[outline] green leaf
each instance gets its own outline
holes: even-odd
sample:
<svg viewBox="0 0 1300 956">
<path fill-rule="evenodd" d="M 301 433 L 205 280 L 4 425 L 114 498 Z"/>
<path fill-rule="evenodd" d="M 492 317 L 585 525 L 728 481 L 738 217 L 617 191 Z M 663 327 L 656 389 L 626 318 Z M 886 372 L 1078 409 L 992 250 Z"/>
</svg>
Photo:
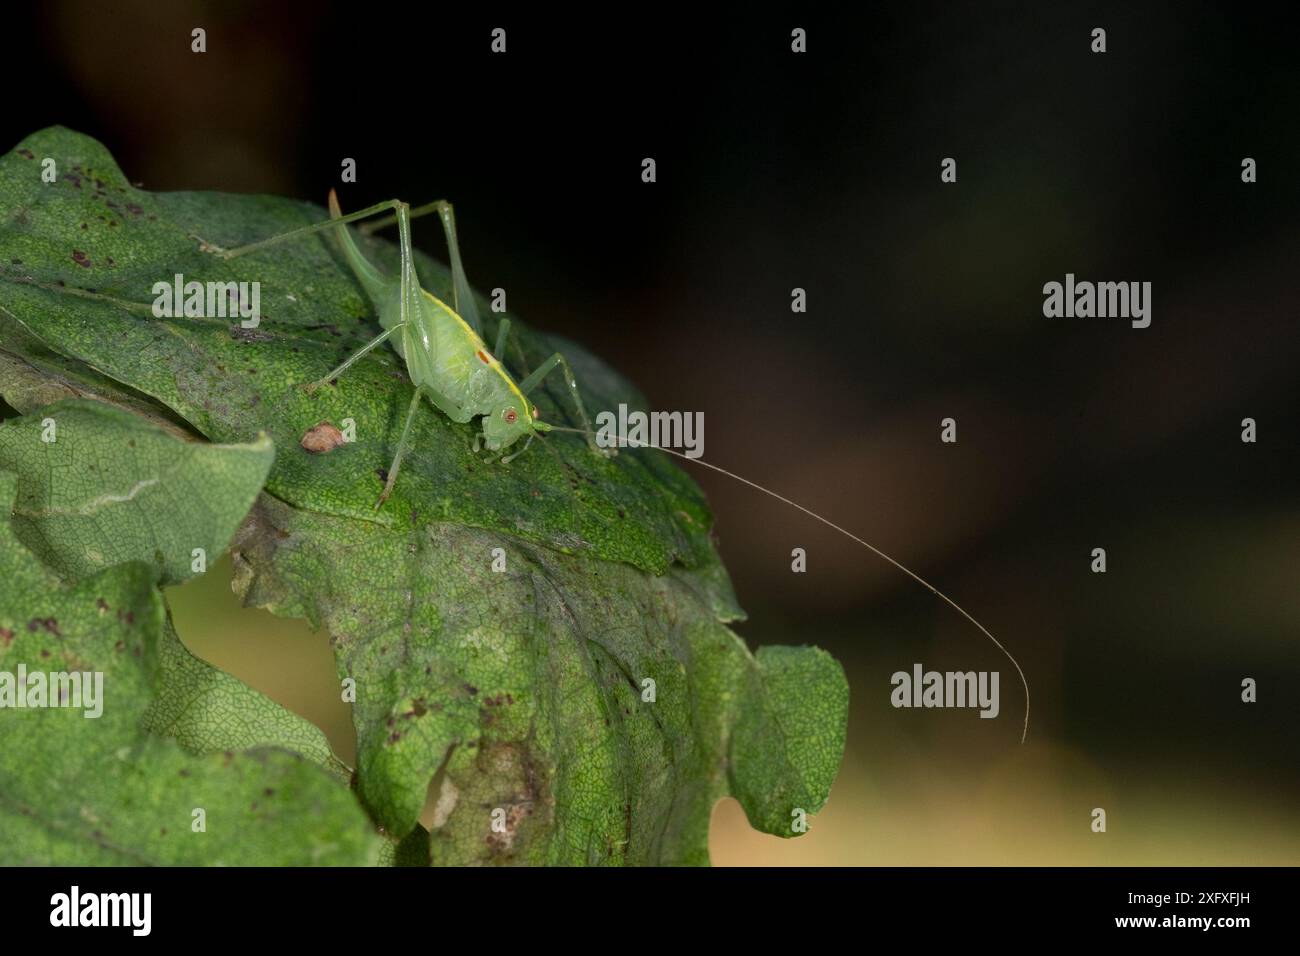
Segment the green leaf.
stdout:
<svg viewBox="0 0 1300 956">
<path fill-rule="evenodd" d="M 182 440 L 132 413 L 97 402 L 70 399 L 0 425 L 0 469 L 18 475 L 18 496 L 11 521 L 18 538 L 61 576 L 76 579 L 126 561 L 141 560 L 154 564 L 162 584 L 176 583 L 192 576 L 193 551 L 201 549 L 205 562 L 215 562 L 252 504 L 271 466 L 275 451 L 266 437 L 250 445 L 216 445 Z"/>
<path fill-rule="evenodd" d="M 168 616 L 160 645 L 159 692 L 144 716 L 142 726 L 148 732 L 175 739 L 188 753 L 199 755 L 261 747 L 278 747 L 306 757 L 346 782 L 350 775 L 349 769 L 334 755 L 324 734 L 319 728 L 227 673 L 192 655 L 179 639 Z"/>
<path fill-rule="evenodd" d="M 721 795 L 735 794 L 756 826 L 787 837 L 793 822 L 823 806 L 843 752 L 848 690 L 840 666 L 816 648 L 765 648 L 756 659 L 725 625 L 743 616 L 709 537 L 711 517 L 696 485 L 664 455 L 646 450 L 599 459 L 575 436 L 557 434 L 508 466 L 482 463 L 470 450 L 473 428 L 422 408 L 394 498 L 382 512 L 373 509 L 411 393 L 403 365 L 387 346 L 370 354 L 330 388 L 308 397 L 299 386 L 316 379 L 378 332 L 371 310 L 330 240 L 319 237 L 226 262 L 207 253 L 204 241 L 230 247 L 324 218 L 318 207 L 276 198 L 194 193 L 154 195 L 132 188 L 99 143 L 57 127 L 33 135 L 0 162 L 0 368 L 15 369 L 16 408 L 51 394 L 93 395 L 220 442 L 245 442 L 264 430 L 280 448 L 262 495 L 235 540 L 236 587 L 246 602 L 328 627 L 340 677 L 353 681 L 358 739 L 357 793 L 391 839 L 384 856 L 396 862 L 706 863 L 709 813 Z M 262 325 L 250 330 L 231 320 L 154 318 L 152 287 L 180 273 L 186 280 L 259 281 Z M 563 343 L 590 410 L 646 407 L 637 391 L 575 345 Z M 357 439 L 326 454 L 308 454 L 298 442 L 312 425 L 354 421 Z M 535 366 L 558 345 L 511 318 L 523 348 L 504 357 L 516 373 Z M 546 420 L 574 424 L 560 386 L 537 397 Z M 447 270 L 420 255 L 421 282 L 437 295 L 448 294 Z M 389 243 L 361 238 L 368 255 L 392 268 L 396 253 Z M 60 181 L 40 183 L 38 158 L 56 157 Z M 417 821 L 431 788 L 434 801 L 427 840 Z M 499 318 L 483 305 L 489 342 Z"/>
<path fill-rule="evenodd" d="M 193 437 L 193 432 L 173 414 L 148 397 L 135 392 L 73 359 L 54 352 L 5 312 L 0 310 L 0 368 L 0 394 L 8 404 L 24 415 L 65 398 L 89 398 L 123 407 L 181 437 Z"/>
<path fill-rule="evenodd" d="M 105 570 L 68 587 L 26 550 L 3 521 L 0 530 L 0 699 L 6 702 L 0 710 L 0 863 L 31 865 L 94 864 L 359 865 L 377 861 L 381 843 L 348 790 L 320 768 L 282 750 L 266 749 L 191 757 L 176 744 L 145 732 L 143 720 L 157 689 L 164 608 L 149 566 L 134 562 Z M 91 700 L 81 699 L 82 707 L 13 707 L 14 678 L 22 668 L 30 674 L 55 672 L 102 674 L 101 715 L 89 718 Z M 17 491 L 14 476 L 0 473 L 0 505 L 6 512 Z M 206 812 L 206 833 L 192 830 L 196 808 Z"/>
<path fill-rule="evenodd" d="M 844 715 L 848 704 L 848 689 L 841 666 L 828 654 L 816 648 L 772 646 L 760 648 L 747 692 L 754 703 L 739 715 L 732 738 L 729 765 L 732 791 L 746 808 L 753 825 L 767 832 L 778 833 L 792 824 L 791 813 L 798 807 L 810 814 L 821 808 L 840 761 L 845 741 Z"/>
<path fill-rule="evenodd" d="M 514 538 L 442 522 L 402 531 L 301 511 L 264 496 L 236 542 L 236 584 L 246 602 L 325 625 L 334 638 L 340 676 L 355 681 L 359 792 L 377 820 L 394 836 L 409 832 L 420 812 L 430 780 L 441 767 L 432 842 L 435 863 L 704 863 L 711 806 L 728 791 L 738 796 L 755 826 L 788 837 L 796 809 L 811 815 L 823 805 L 843 750 L 847 694 L 843 671 L 827 654 L 812 648 L 770 648 L 756 661 L 703 598 L 704 575 L 679 569 L 657 578 L 627 565 L 567 555 Z M 494 548 L 504 552 L 506 571 L 493 571 Z"/>
<path fill-rule="evenodd" d="M 134 561 L 152 564 L 163 584 L 191 577 L 191 549 L 198 546 L 212 562 L 223 552 L 259 490 L 274 456 L 268 439 L 249 446 L 223 446 L 185 440 L 159 425 L 100 402 L 64 401 L 34 411 L 27 417 L 0 424 L 0 469 L 18 475 L 19 493 L 9 523 L 21 542 L 64 578 L 82 578 L 105 568 Z M 348 771 L 332 754 L 322 731 L 231 676 L 190 655 L 167 620 L 160 648 L 159 694 L 145 717 L 145 730 L 174 738 L 191 753 L 199 754 L 277 745 L 305 756 L 344 778 Z"/>
</svg>

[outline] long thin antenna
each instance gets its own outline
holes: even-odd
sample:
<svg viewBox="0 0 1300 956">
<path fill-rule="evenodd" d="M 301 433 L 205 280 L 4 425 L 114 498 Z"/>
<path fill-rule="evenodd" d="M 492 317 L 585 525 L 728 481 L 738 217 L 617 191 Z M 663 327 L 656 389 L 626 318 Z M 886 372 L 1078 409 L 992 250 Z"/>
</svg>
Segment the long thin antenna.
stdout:
<svg viewBox="0 0 1300 956">
<path fill-rule="evenodd" d="M 952 599 L 910 569 L 861 538 L 817 513 L 774 491 L 726 469 L 698 458 L 693 458 L 674 450 L 646 443 L 635 443 L 622 436 L 618 436 L 620 447 L 651 448 L 670 454 L 727 476 L 786 504 L 804 513 L 859 544 L 897 568 L 945 602 L 986 636 L 1012 663 L 1020 677 L 1025 694 L 1025 708 L 1021 744 L 1026 741 L 1029 719 L 1029 687 L 1023 671 L 1013 655 L 988 630 Z M 550 430 L 587 435 L 583 429 L 551 425 Z"/>
</svg>

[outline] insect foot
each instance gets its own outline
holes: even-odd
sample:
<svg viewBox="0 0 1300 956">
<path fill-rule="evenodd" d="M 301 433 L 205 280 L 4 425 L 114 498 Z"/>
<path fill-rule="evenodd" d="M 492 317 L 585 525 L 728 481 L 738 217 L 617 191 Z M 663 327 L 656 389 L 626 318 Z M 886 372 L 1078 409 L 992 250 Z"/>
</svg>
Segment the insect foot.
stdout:
<svg viewBox="0 0 1300 956">
<path fill-rule="evenodd" d="M 194 239 L 198 244 L 201 252 L 217 255 L 225 258 L 227 250 L 215 244 L 211 243 L 196 235 L 191 235 L 190 238 Z"/>
</svg>

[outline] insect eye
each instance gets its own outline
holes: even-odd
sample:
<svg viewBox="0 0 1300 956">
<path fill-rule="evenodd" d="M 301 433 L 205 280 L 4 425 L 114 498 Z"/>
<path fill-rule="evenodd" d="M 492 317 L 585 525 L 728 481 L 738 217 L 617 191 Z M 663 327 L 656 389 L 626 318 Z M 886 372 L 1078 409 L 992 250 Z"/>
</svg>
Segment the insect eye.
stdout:
<svg viewBox="0 0 1300 956">
<path fill-rule="evenodd" d="M 516 410 L 513 408 L 507 408 L 504 413 L 504 418 L 507 423 L 512 424 L 516 422 L 518 416 Z"/>
</svg>

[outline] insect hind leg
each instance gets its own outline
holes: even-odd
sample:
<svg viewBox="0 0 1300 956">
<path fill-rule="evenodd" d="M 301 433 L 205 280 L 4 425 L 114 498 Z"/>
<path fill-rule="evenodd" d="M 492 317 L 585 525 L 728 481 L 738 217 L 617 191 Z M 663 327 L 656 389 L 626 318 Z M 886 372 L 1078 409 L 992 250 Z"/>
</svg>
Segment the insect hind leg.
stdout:
<svg viewBox="0 0 1300 956">
<path fill-rule="evenodd" d="M 407 219 L 413 219 L 436 213 L 441 219 L 448 248 L 452 277 L 453 307 L 477 335 L 482 335 L 481 324 L 473 292 L 462 263 L 459 247 L 453 206 L 450 202 L 440 199 L 408 210 Z M 399 221 L 397 215 L 389 215 L 360 227 L 362 234 L 368 234 Z"/>
<path fill-rule="evenodd" d="M 389 200 L 358 211 L 287 231 L 267 238 L 230 249 L 226 249 L 204 241 L 204 249 L 224 259 L 231 259 L 293 240 L 306 237 L 322 230 L 336 228 L 347 223 L 372 216 L 382 212 L 399 209 L 404 205 L 398 200 Z"/>
</svg>

